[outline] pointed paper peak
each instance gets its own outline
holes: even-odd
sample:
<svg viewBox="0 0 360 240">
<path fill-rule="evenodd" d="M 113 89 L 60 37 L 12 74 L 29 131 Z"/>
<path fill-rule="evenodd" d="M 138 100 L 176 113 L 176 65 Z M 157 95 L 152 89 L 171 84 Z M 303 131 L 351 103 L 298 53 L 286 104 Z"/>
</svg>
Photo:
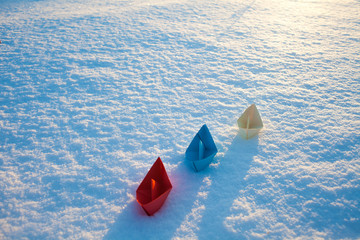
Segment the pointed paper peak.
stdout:
<svg viewBox="0 0 360 240">
<path fill-rule="evenodd" d="M 154 161 L 153 167 L 155 167 L 156 165 L 156 167 L 161 169 L 165 169 L 164 165 L 160 157 L 159 156 L 155 162 Z"/>
<path fill-rule="evenodd" d="M 258 110 L 255 103 L 251 104 L 247 109 L 249 111 L 258 111 Z"/>
<path fill-rule="evenodd" d="M 154 164 L 158 164 L 161 163 L 162 165 L 162 161 L 160 157 L 158 157 Z"/>
<path fill-rule="evenodd" d="M 202 127 L 200 128 L 200 132 L 202 129 L 202 131 L 207 130 L 208 131 L 209 130 L 206 124 L 202 125 Z"/>
</svg>

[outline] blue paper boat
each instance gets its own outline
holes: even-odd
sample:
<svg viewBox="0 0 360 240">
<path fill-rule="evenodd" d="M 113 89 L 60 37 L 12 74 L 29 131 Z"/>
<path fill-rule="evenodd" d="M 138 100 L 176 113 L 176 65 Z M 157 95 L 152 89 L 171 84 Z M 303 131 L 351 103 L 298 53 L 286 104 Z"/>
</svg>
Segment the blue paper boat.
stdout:
<svg viewBox="0 0 360 240">
<path fill-rule="evenodd" d="M 202 170 L 208 166 L 212 161 L 214 157 L 218 151 L 213 139 L 207 126 L 204 124 L 195 136 L 187 149 L 185 154 L 186 158 L 190 163 L 190 164 L 197 172 Z"/>
</svg>

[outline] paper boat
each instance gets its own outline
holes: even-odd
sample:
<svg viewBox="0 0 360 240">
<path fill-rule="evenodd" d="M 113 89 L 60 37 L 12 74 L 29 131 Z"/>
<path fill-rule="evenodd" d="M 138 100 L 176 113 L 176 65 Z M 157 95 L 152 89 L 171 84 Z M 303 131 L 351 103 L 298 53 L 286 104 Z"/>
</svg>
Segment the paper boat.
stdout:
<svg viewBox="0 0 360 240">
<path fill-rule="evenodd" d="M 207 126 L 204 124 L 195 136 L 187 149 L 185 154 L 186 158 L 190 163 L 190 164 L 196 171 L 200 171 L 207 167 L 212 161 L 217 152 L 218 151 L 213 139 Z"/>
<path fill-rule="evenodd" d="M 150 216 L 152 215 L 161 208 L 169 194 L 172 188 L 172 185 L 160 158 L 159 156 L 141 183 L 136 191 L 136 195 L 137 201 L 148 215 Z"/>
<path fill-rule="evenodd" d="M 249 139 L 255 136 L 263 127 L 263 123 L 257 108 L 255 104 L 252 104 L 251 106 L 247 108 L 237 121 L 240 130 L 240 134 L 243 138 L 248 139 Z"/>
</svg>

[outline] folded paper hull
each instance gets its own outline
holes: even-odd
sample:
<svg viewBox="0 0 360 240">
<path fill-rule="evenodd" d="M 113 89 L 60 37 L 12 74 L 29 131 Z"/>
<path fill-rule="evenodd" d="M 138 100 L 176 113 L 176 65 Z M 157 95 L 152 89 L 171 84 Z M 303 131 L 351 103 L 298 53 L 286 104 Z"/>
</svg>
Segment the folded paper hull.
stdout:
<svg viewBox="0 0 360 240">
<path fill-rule="evenodd" d="M 164 203 L 168 196 L 172 188 L 170 180 L 166 172 L 164 165 L 159 157 L 153 165 L 141 183 L 136 191 L 136 197 L 138 202 L 149 216 L 152 215 L 160 209 Z"/>
<path fill-rule="evenodd" d="M 212 161 L 217 152 L 217 149 L 209 130 L 205 124 L 202 127 L 193 139 L 185 153 L 187 161 L 188 161 L 190 166 L 196 171 L 200 171 L 206 168 Z"/>
<path fill-rule="evenodd" d="M 240 136 L 246 139 L 249 139 L 257 135 L 261 129 L 262 128 L 256 129 L 248 129 L 240 128 L 239 130 L 239 134 L 242 135 Z"/>
<path fill-rule="evenodd" d="M 171 190 L 170 189 L 166 191 L 157 198 L 154 200 L 153 200 L 146 204 L 142 204 L 139 202 L 142 207 L 147 214 L 147 215 L 151 216 L 161 208 L 168 196 Z"/>
<path fill-rule="evenodd" d="M 248 139 L 252 138 L 253 137 L 259 133 L 259 132 L 263 127 L 263 123 L 261 117 L 255 104 L 252 104 L 251 106 L 247 108 L 237 121 L 239 128 L 239 133 L 243 138 Z"/>
<path fill-rule="evenodd" d="M 209 166 L 209 165 L 213 160 L 213 159 L 216 154 L 216 153 L 217 152 L 213 153 L 207 157 L 202 159 L 195 159 L 195 157 L 193 157 L 192 158 L 191 153 L 186 156 L 188 160 L 191 167 L 194 168 L 195 172 L 196 170 L 197 172 L 202 170 Z M 191 160 L 192 159 L 194 160 Z"/>
</svg>

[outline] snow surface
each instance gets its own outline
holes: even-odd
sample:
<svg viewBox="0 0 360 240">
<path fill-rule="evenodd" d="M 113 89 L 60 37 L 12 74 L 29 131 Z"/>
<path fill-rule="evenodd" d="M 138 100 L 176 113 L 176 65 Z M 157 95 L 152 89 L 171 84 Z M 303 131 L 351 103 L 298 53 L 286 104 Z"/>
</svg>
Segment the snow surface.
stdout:
<svg viewBox="0 0 360 240">
<path fill-rule="evenodd" d="M 61 0 L 0 0 L 0 239 L 291 239 L 360 239 L 360 0 L 196 0 Z M 162 159 L 174 187 L 163 207 L 153 217 L 148 217 L 134 199 L 136 188 L 159 155 Z M 210 167 L 197 174 L 184 163 L 184 153 L 192 138 L 204 123 L 209 127 L 219 151 Z M 258 137 L 247 141 L 239 137 L 236 120 L 251 103 L 256 103 L 265 126 Z"/>
</svg>

